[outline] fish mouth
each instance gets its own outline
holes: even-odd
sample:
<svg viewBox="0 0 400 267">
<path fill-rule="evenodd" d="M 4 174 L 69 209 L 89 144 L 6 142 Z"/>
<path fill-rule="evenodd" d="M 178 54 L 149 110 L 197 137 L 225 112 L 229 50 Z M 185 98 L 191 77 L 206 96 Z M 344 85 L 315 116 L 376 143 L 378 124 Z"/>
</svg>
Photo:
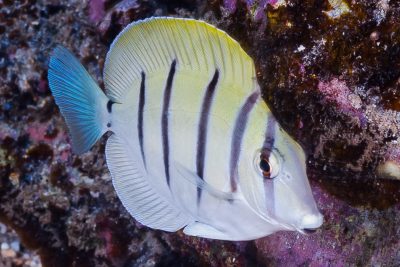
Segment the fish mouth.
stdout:
<svg viewBox="0 0 400 267">
<path fill-rule="evenodd" d="M 322 214 L 311 214 L 309 215 L 305 215 L 302 219 L 302 223 L 299 227 L 299 225 L 290 224 L 271 218 L 269 218 L 266 216 L 261 215 L 261 219 L 262 217 L 266 222 L 275 224 L 280 226 L 282 230 L 291 231 L 297 231 L 303 234 L 312 234 L 316 232 L 323 223 L 323 218 Z"/>
<path fill-rule="evenodd" d="M 318 228 L 309 229 L 305 228 L 306 229 L 302 229 L 302 232 L 305 234 L 312 234 L 316 232 Z"/>
<path fill-rule="evenodd" d="M 320 212 L 315 213 L 307 214 L 303 216 L 298 224 L 293 224 L 285 222 L 275 218 L 271 217 L 266 214 L 261 212 L 262 213 L 258 213 L 261 218 L 267 222 L 271 224 L 280 225 L 283 231 L 284 230 L 292 231 L 294 230 L 299 232 L 303 234 L 310 234 L 315 233 L 318 229 L 323 223 L 323 216 Z"/>
<path fill-rule="evenodd" d="M 298 230 L 299 231 L 306 234 L 310 234 L 316 232 L 319 227 L 323 224 L 323 218 L 322 214 L 318 213 L 314 214 L 308 214 L 302 217 L 300 224 L 298 227 L 296 227 Z"/>
</svg>

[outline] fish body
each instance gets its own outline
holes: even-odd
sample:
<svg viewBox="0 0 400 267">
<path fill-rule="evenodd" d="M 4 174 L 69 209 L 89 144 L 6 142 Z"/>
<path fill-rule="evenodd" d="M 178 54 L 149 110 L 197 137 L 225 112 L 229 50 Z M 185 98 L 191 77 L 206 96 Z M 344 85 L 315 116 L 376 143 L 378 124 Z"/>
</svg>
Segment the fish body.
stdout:
<svg viewBox="0 0 400 267">
<path fill-rule="evenodd" d="M 304 151 L 279 125 L 262 98 L 256 78 L 254 63 L 238 44 L 224 32 L 204 22 L 190 19 L 155 17 L 128 25 L 115 39 L 107 55 L 104 71 L 105 95 L 98 87 L 77 59 L 63 47 L 56 48 L 50 60 L 48 77 L 51 90 L 71 132 L 73 148 L 77 153 L 85 153 L 107 131 L 112 131 L 106 146 L 107 164 L 118 196 L 125 207 L 136 220 L 152 228 L 175 232 L 183 227 L 185 234 L 223 240 L 247 240 L 259 238 L 281 230 L 295 230 L 314 229 L 322 225 L 322 217 L 317 208 L 306 176 Z"/>
</svg>

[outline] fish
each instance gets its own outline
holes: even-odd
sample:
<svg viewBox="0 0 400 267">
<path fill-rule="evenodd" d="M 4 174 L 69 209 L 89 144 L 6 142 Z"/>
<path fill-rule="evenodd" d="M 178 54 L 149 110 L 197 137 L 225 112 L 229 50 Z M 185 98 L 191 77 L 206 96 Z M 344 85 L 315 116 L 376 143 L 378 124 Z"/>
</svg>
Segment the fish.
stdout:
<svg viewBox="0 0 400 267">
<path fill-rule="evenodd" d="M 106 57 L 103 76 L 105 89 L 104 93 L 74 55 L 62 46 L 56 46 L 49 59 L 48 80 L 52 94 L 68 127 L 74 153 L 81 154 L 87 152 L 105 132 L 110 132 L 105 149 L 106 162 L 118 197 L 128 212 L 140 223 L 151 228 L 171 232 L 181 230 L 188 235 L 212 239 L 236 241 L 257 239 L 279 231 L 298 231 L 302 233 L 319 228 L 323 222 L 323 217 L 316 205 L 306 173 L 305 154 L 301 146 L 292 139 L 279 124 L 262 98 L 261 90 L 257 80 L 254 62 L 234 39 L 225 32 L 203 21 L 193 19 L 165 17 L 153 17 L 133 22 L 120 32 L 111 45 Z"/>
</svg>

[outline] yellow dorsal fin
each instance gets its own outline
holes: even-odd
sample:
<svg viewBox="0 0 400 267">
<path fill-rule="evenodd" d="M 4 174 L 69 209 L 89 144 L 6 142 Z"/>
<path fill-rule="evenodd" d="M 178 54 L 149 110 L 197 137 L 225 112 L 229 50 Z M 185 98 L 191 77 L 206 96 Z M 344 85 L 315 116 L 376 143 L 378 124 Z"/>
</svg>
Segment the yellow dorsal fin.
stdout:
<svg viewBox="0 0 400 267">
<path fill-rule="evenodd" d="M 138 90 L 138 88 L 132 88 L 133 81 L 140 80 L 142 71 L 149 76 L 153 73 L 161 71 L 168 73 L 172 62 L 176 59 L 178 70 L 185 70 L 203 73 L 209 77 L 218 69 L 221 75 L 221 79 L 233 84 L 242 91 L 234 93 L 241 95 L 247 95 L 256 88 L 255 70 L 253 61 L 244 51 L 239 44 L 224 32 L 205 22 L 192 19 L 161 17 L 155 17 L 132 23 L 121 32 L 114 41 L 107 55 L 104 71 L 104 78 L 106 93 L 112 101 L 121 103 L 129 90 Z"/>
</svg>

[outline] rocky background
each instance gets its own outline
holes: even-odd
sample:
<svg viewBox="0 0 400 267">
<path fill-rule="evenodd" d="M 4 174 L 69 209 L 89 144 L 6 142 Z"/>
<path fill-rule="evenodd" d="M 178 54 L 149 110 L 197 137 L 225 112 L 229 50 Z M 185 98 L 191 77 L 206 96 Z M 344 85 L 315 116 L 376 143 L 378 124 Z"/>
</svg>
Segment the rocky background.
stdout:
<svg viewBox="0 0 400 267">
<path fill-rule="evenodd" d="M 400 15 L 400 2 L 395 0 L 258 0 L 64 0 L 0 0 L 0 262 L 0 266 L 120 266 L 316 266 L 370 265 L 398 266 L 400 262 L 400 182 Z M 223 29 L 237 40 L 255 61 L 265 99 L 282 125 L 302 144 L 308 154 L 307 167 L 316 200 L 325 218 L 325 224 L 313 234 L 303 235 L 292 232 L 282 232 L 251 242 L 223 242 L 185 236 L 181 233 L 166 233 L 149 229 L 137 223 L 125 211 L 113 190 L 104 157 L 104 138 L 88 153 L 80 157 L 72 153 L 66 127 L 50 93 L 46 79 L 49 54 L 58 43 L 70 49 L 100 83 L 105 54 L 111 41 L 122 28 L 132 21 L 156 15 L 165 15 L 203 19 Z"/>
</svg>

